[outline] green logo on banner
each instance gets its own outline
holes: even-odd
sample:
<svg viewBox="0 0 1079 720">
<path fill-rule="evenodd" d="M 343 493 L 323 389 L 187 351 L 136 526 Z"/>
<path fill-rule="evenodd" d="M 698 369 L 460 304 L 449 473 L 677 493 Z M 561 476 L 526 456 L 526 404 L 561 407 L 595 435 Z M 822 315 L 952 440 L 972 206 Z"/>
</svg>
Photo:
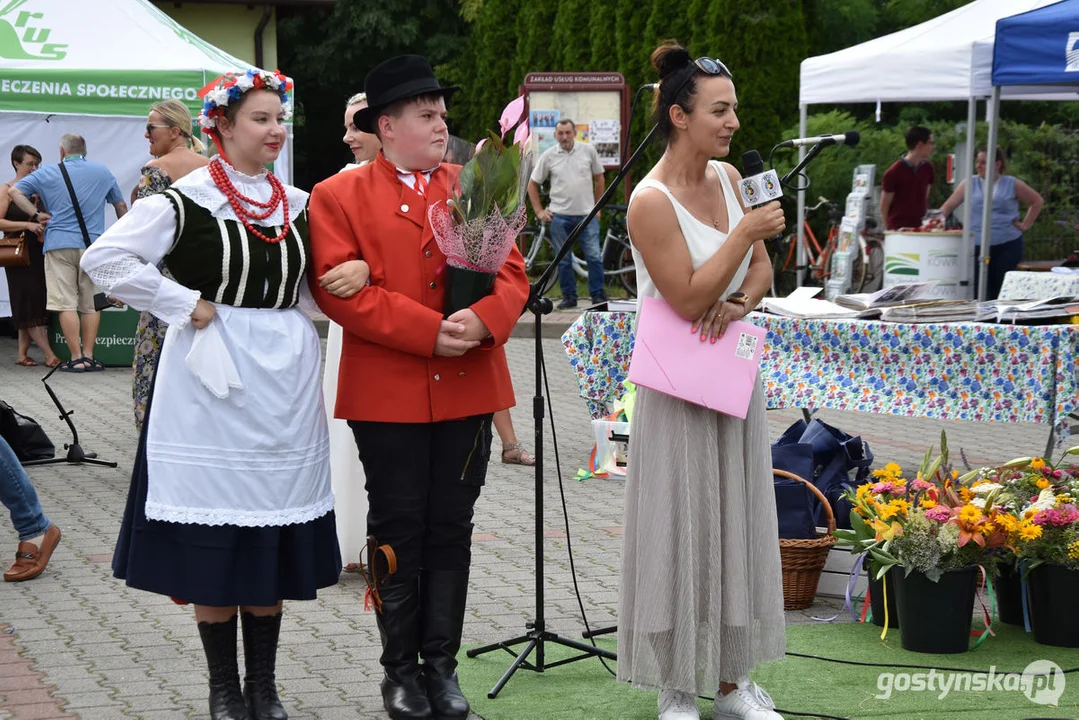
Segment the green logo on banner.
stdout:
<svg viewBox="0 0 1079 720">
<path fill-rule="evenodd" d="M 41 26 L 42 13 L 23 11 L 13 14 L 29 0 L 11 0 L 0 9 L 0 57 L 7 59 L 16 59 L 60 60 L 66 57 L 68 45 L 48 42 L 52 30 Z"/>
<path fill-rule="evenodd" d="M 899 254 L 887 256 L 885 260 L 885 270 L 886 274 L 899 275 L 911 275 L 915 276 L 919 275 L 920 254 L 916 253 L 897 253 Z"/>
</svg>

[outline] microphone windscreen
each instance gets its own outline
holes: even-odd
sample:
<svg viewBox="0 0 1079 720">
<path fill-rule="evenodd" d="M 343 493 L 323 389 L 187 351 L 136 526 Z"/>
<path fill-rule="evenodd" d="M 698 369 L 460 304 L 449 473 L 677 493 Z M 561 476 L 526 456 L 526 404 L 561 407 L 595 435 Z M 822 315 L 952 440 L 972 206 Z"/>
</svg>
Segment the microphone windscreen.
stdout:
<svg viewBox="0 0 1079 720">
<path fill-rule="evenodd" d="M 742 159 L 743 166 L 742 171 L 743 177 L 751 177 L 760 174 L 764 172 L 764 164 L 761 155 L 757 150 L 753 149 L 745 152 Z"/>
<path fill-rule="evenodd" d="M 849 147 L 853 147 L 857 145 L 860 141 L 860 133 L 857 131 L 847 131 L 845 134 L 845 145 Z"/>
</svg>

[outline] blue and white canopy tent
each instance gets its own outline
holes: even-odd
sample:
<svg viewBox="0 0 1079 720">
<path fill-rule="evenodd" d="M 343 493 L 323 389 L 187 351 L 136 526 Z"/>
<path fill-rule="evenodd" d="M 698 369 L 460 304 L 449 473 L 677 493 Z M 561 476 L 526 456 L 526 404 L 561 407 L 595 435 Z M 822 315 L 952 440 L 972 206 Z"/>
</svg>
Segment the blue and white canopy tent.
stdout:
<svg viewBox="0 0 1079 720">
<path fill-rule="evenodd" d="M 800 63 L 800 135 L 807 135 L 808 106 L 822 104 L 873 103 L 919 101 L 968 101 L 967 157 L 974 155 L 974 127 L 978 100 L 990 100 L 986 115 L 995 115 L 1001 99 L 1051 100 L 1076 99 L 1075 89 L 1041 85 L 1003 87 L 994 99 L 992 78 L 994 38 L 997 22 L 1020 13 L 1030 15 L 1042 8 L 1064 5 L 1074 7 L 1077 0 L 1054 4 L 1054 0 L 974 0 L 964 6 L 915 26 L 826 55 L 809 58 Z M 799 236 L 799 266 L 806 264 L 802 241 L 805 191 L 799 193 L 797 232 Z M 969 183 L 968 196 L 964 206 L 964 227 L 969 228 Z M 967 229 L 964 246 L 973 246 Z M 1072 23 L 1071 31 L 1079 32 L 1079 23 Z M 984 238 L 983 245 L 987 250 L 988 238 Z"/>
<path fill-rule="evenodd" d="M 998 140 L 999 103 L 1002 96 L 1017 94 L 1055 99 L 1079 100 L 1079 0 L 1062 0 L 1051 5 L 998 20 L 993 48 L 987 158 L 995 157 Z M 995 164 L 989 161 L 986 170 L 983 228 L 990 228 Z M 984 288 L 987 270 L 988 245 L 983 231 L 980 280 Z"/>
</svg>

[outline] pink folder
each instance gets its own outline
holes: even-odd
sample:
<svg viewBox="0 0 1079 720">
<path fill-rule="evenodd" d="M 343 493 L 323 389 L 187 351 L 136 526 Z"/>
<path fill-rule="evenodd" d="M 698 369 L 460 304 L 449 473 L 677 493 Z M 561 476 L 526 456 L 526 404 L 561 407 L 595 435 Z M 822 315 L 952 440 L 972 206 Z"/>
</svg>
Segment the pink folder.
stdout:
<svg viewBox="0 0 1079 720">
<path fill-rule="evenodd" d="M 730 323 L 725 334 L 713 344 L 710 340 L 701 342 L 699 333 L 690 333 L 691 323 L 680 316 L 663 300 L 644 296 L 639 302 L 637 331 L 629 372 L 629 380 L 638 385 L 729 415 L 745 419 L 755 384 L 766 334 L 765 330 L 747 322 L 737 321 Z"/>
</svg>

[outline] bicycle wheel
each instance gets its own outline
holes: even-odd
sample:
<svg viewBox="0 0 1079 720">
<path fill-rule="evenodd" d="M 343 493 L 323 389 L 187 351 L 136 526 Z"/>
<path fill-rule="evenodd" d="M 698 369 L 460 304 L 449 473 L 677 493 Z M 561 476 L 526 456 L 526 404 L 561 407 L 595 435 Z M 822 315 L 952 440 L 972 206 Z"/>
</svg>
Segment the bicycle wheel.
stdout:
<svg viewBox="0 0 1079 720">
<path fill-rule="evenodd" d="M 539 243 L 537 243 L 540 233 L 540 229 L 534 226 L 525 226 L 520 232 L 516 239 L 517 246 L 524 259 L 526 271 L 530 271 L 532 268 L 539 249 Z"/>
<path fill-rule="evenodd" d="M 786 297 L 797 287 L 796 260 L 794 253 L 794 244 L 796 240 L 796 236 L 792 234 L 782 240 L 770 243 L 773 249 L 771 256 L 773 272 L 773 279 L 771 289 L 771 296 L 777 298 Z"/>
<path fill-rule="evenodd" d="M 883 246 L 877 240 L 866 240 L 866 258 L 862 257 L 861 247 L 852 267 L 852 292 L 874 292 L 882 287 L 883 276 L 884 256 Z"/>
<path fill-rule="evenodd" d="M 620 251 L 617 258 L 616 269 L 620 282 L 631 298 L 637 298 L 637 279 L 634 260 L 631 249 L 628 243 L 619 241 Z"/>
</svg>

